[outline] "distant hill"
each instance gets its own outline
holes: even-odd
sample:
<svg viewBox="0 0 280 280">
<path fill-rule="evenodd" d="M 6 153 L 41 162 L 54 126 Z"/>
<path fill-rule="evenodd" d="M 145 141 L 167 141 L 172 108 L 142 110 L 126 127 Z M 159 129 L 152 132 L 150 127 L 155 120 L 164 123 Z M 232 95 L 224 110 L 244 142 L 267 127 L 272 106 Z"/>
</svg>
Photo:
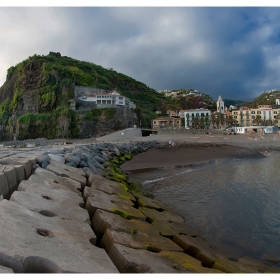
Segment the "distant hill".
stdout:
<svg viewBox="0 0 280 280">
<path fill-rule="evenodd" d="M 252 101 L 248 102 L 245 103 L 245 105 L 251 108 L 255 108 L 259 105 L 275 105 L 275 103 L 276 99 L 280 99 L 280 90 L 270 90 L 272 91 L 265 92 L 261 94 Z"/>
<path fill-rule="evenodd" d="M 143 125 L 149 125 L 151 120 L 155 115 L 154 111 L 159 108 L 169 101 L 164 95 L 150 88 L 143 83 L 112 69 L 106 69 L 91 62 L 81 61 L 50 51 L 49 55 L 34 55 L 19 63 L 15 66 L 10 67 L 7 71 L 6 81 L 0 89 L 0 124 L 2 129 L 0 135 L 1 139 L 48 137 L 46 138 L 71 137 L 78 137 L 82 135 L 81 126 L 78 124 L 84 120 L 68 107 L 68 100 L 74 97 L 74 86 L 81 86 L 111 90 L 116 90 L 121 94 L 131 99 L 137 106 L 136 112 Z M 102 133 L 107 133 L 105 128 Z M 121 125 L 115 128 L 120 129 Z"/>
<path fill-rule="evenodd" d="M 239 108 L 240 106 L 244 106 L 242 105 L 246 102 L 245 101 L 239 100 L 223 99 L 225 106 L 229 107 L 230 105 L 237 106 Z"/>
</svg>

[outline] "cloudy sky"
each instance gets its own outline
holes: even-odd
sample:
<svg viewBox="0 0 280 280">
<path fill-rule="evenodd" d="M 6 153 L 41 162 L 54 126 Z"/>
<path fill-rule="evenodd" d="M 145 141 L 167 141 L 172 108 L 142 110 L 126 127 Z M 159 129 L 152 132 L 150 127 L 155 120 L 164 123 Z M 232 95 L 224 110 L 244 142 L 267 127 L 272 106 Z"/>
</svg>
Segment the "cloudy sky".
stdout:
<svg viewBox="0 0 280 280">
<path fill-rule="evenodd" d="M 193 88 L 210 95 L 216 100 L 220 94 L 223 99 L 229 98 L 233 99 L 252 100 L 264 91 L 280 88 L 280 7 L 177 7 L 144 6 L 132 7 L 119 6 L 71 7 L 60 7 L 0 6 L 1 37 L 0 50 L 0 86 L 5 82 L 8 68 L 35 54 L 46 55 L 51 51 L 59 52 L 63 55 L 77 59 L 92 62 L 107 68 L 111 68 L 144 83 L 148 86 L 157 90 L 170 89 Z"/>
</svg>

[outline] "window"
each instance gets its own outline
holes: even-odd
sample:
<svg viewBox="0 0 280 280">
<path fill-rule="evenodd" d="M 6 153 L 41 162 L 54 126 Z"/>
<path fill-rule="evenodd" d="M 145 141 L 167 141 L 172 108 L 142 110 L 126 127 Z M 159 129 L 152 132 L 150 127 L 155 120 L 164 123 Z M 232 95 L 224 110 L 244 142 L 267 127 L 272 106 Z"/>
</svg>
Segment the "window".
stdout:
<svg viewBox="0 0 280 280">
<path fill-rule="evenodd" d="M 234 112 L 234 115 L 237 115 L 238 112 Z"/>
<path fill-rule="evenodd" d="M 209 113 L 206 113 L 206 116 L 209 116 Z"/>
<path fill-rule="evenodd" d="M 255 114 L 255 111 L 252 111 L 251 114 Z"/>
<path fill-rule="evenodd" d="M 261 111 L 257 111 L 257 114 L 261 114 Z"/>
</svg>

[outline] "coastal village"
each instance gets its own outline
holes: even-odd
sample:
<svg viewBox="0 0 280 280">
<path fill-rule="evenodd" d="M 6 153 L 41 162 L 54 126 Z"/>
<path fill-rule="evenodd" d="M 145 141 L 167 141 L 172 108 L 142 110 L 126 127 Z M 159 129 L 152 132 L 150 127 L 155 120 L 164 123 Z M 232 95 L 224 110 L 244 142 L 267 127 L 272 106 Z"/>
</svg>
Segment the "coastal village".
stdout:
<svg viewBox="0 0 280 280">
<path fill-rule="evenodd" d="M 233 105 L 226 107 L 221 95 L 216 102 L 216 110 L 214 111 L 205 107 L 185 110 L 167 110 L 167 114 L 163 116 L 161 111 L 157 111 L 158 117 L 152 120 L 151 125 L 152 129 L 219 129 L 228 130 L 228 133 L 248 133 L 252 134 L 257 133 L 261 134 L 268 133 L 275 133 L 279 130 L 280 122 L 280 99 L 276 98 L 274 104 L 257 105 L 257 108 L 251 108 L 242 106 L 239 108 Z M 164 94 L 173 98 L 177 98 L 179 91 L 174 92 L 165 90 Z M 193 95 L 199 98 L 202 94 L 197 90 L 193 90 L 186 95 Z M 269 93 L 278 92 L 278 90 L 272 90 L 268 92 L 269 96 L 274 96 Z"/>
</svg>

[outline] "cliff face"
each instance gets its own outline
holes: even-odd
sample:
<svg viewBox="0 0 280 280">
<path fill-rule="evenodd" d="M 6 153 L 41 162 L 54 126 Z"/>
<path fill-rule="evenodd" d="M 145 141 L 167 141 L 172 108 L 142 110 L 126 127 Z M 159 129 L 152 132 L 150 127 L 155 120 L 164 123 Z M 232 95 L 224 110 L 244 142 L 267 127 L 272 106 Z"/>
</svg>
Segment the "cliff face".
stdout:
<svg viewBox="0 0 280 280">
<path fill-rule="evenodd" d="M 156 103 L 160 103 L 162 96 L 142 83 L 113 70 L 107 70 L 100 66 L 87 62 L 79 61 L 68 57 L 62 56 L 58 53 L 51 53 L 46 56 L 41 56 L 35 55 L 8 69 L 6 81 L 0 89 L 0 139 L 7 140 L 46 137 L 46 138 L 75 137 L 99 136 L 120 129 L 133 126 L 136 122 L 135 115 L 129 113 L 122 110 L 115 110 L 115 114 L 111 114 L 111 119 L 102 120 L 102 113 L 97 120 L 84 119 L 85 114 L 79 114 L 71 109 L 68 104 L 68 100 L 74 98 L 74 90 L 75 86 L 81 86 L 104 89 L 105 90 L 116 90 L 136 103 L 141 104 L 149 103 L 153 107 Z"/>
</svg>

